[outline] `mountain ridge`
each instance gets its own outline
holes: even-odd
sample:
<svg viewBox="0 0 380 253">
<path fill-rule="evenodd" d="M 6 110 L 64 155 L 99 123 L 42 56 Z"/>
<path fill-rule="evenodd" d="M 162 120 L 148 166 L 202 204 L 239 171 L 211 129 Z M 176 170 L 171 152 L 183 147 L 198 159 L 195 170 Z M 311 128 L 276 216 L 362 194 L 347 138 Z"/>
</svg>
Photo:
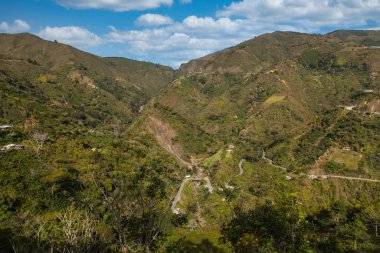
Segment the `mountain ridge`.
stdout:
<svg viewBox="0 0 380 253">
<path fill-rule="evenodd" d="M 380 36 L 380 32 L 337 32 L 326 35 L 280 32 L 263 35 L 235 46 L 186 63 L 178 71 L 158 65 L 117 58 L 101 58 L 52 42 L 41 42 L 36 38 L 37 43 L 7 41 L 0 34 L 0 126 L 0 145 L 4 147 L 0 153 L 0 251 L 41 252 L 59 251 L 74 252 L 122 252 L 128 250 L 139 252 L 257 252 L 293 252 L 302 248 L 306 252 L 377 252 L 380 246 L 374 225 L 378 220 L 380 165 L 380 50 L 372 46 Z M 78 240 L 71 240 L 67 232 L 73 232 Z M 59 56 L 56 47 L 68 50 Z"/>
</svg>

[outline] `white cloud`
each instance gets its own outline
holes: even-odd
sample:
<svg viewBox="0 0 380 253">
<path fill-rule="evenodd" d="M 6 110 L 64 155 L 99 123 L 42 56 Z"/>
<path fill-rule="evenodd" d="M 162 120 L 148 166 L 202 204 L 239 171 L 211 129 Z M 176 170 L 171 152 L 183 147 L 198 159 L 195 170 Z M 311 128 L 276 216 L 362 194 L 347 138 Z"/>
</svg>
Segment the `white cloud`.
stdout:
<svg viewBox="0 0 380 253">
<path fill-rule="evenodd" d="M 239 29 L 241 29 L 240 24 L 239 24 L 241 20 L 232 20 L 228 18 L 222 18 L 216 19 L 209 17 L 200 18 L 195 16 L 189 16 L 183 20 L 183 25 L 188 28 L 192 30 L 204 30 L 221 33 L 219 32 L 228 33 L 233 33 L 238 32 Z"/>
<path fill-rule="evenodd" d="M 179 1 L 183 4 L 187 4 L 192 3 L 192 0 L 181 0 Z"/>
<path fill-rule="evenodd" d="M 153 14 L 149 13 L 144 15 L 143 15 L 138 18 L 135 23 L 138 25 L 143 26 L 156 26 L 172 24 L 173 22 L 173 21 L 170 17 L 157 14 Z"/>
<path fill-rule="evenodd" d="M 22 20 L 18 19 L 14 20 L 13 24 L 9 24 L 6 22 L 4 22 L 0 23 L 0 30 L 6 33 L 19 33 L 28 31 L 30 29 L 30 25 L 26 22 Z"/>
<path fill-rule="evenodd" d="M 324 29 L 340 29 L 364 26 L 371 20 L 375 27 L 379 25 L 377 20 L 380 15 L 380 0 L 323 0 L 319 1 L 291 0 L 244 0 L 234 2 L 217 13 L 217 17 L 205 17 L 189 16 L 180 22 L 176 22 L 160 28 L 121 31 L 114 29 L 108 34 L 108 40 L 125 46 L 124 54 L 146 60 L 150 60 L 175 66 L 194 58 L 231 46 L 264 33 L 278 30 L 287 31 L 310 32 L 320 32 Z"/>
<path fill-rule="evenodd" d="M 162 63 L 176 67 L 190 59 L 197 58 L 224 48 L 235 45 L 243 41 L 264 33 L 276 31 L 321 32 L 336 29 L 368 27 L 369 23 L 373 27 L 379 27 L 380 7 L 380 0 L 283 0 L 238 0 L 220 10 L 215 17 L 205 17 L 189 16 L 182 20 L 175 22 L 168 17 L 155 14 L 148 14 L 140 16 L 136 21 L 137 25 L 157 27 L 147 27 L 128 30 L 121 30 L 111 27 L 109 33 L 101 38 L 85 29 L 84 35 L 72 35 L 68 38 L 55 36 L 50 36 L 50 39 L 56 39 L 73 45 L 78 44 L 85 45 L 107 43 L 109 47 L 118 48 L 119 55 L 137 59 Z M 173 0 L 149 1 L 96 0 L 92 1 L 76 0 L 56 0 L 69 6 L 80 8 L 97 8 L 110 9 L 119 11 L 140 8 L 147 8 L 149 2 L 150 9 L 164 4 L 171 5 Z M 56 33 L 67 34 L 62 31 Z M 190 2 L 180 0 L 180 2 Z"/>
<path fill-rule="evenodd" d="M 300 29 L 311 31 L 315 31 L 323 27 L 332 26 L 342 28 L 364 25 L 370 20 L 377 22 L 380 15 L 380 0 L 322 0 L 318 1 L 292 0 L 242 0 L 244 1 L 234 2 L 217 13 L 219 17 L 243 17 L 257 23 L 284 24 L 294 26 Z"/>
<path fill-rule="evenodd" d="M 163 5 L 171 6 L 174 0 L 56 0 L 57 3 L 61 5 L 66 7 L 70 7 L 82 9 L 103 9 L 115 11 L 120 12 L 134 10 L 143 10 L 157 8 Z"/>
<path fill-rule="evenodd" d="M 149 60 L 166 64 L 176 67 L 189 60 L 195 58 L 200 57 L 226 47 L 234 45 L 255 35 L 248 26 L 245 25 L 243 20 L 233 20 L 226 18 L 214 19 L 210 17 L 203 18 L 199 18 L 195 16 L 190 16 L 179 22 L 160 28 L 121 31 L 112 27 L 107 37 L 108 42 L 121 43 L 126 44 L 124 54 L 140 59 Z"/>
<path fill-rule="evenodd" d="M 51 27 L 47 26 L 37 34 L 43 38 L 49 40 L 56 40 L 63 43 L 78 47 L 83 48 L 93 47 L 101 45 L 103 41 L 100 37 L 95 34 L 84 28 L 79 27 L 75 26 L 55 27 Z"/>
</svg>

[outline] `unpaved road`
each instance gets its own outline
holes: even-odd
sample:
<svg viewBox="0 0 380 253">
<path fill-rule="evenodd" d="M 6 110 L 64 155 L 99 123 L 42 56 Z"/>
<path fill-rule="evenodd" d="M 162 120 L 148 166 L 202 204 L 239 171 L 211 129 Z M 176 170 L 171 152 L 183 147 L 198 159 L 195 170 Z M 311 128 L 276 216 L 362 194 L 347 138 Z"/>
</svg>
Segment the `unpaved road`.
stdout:
<svg viewBox="0 0 380 253">
<path fill-rule="evenodd" d="M 380 180 L 357 177 L 342 176 L 336 175 L 322 175 L 306 174 L 302 173 L 301 176 L 305 176 L 319 178 L 317 177 L 324 178 L 334 178 L 350 180 L 363 181 L 369 182 L 380 183 Z M 265 152 L 263 149 L 262 158 L 262 159 L 268 162 L 271 166 L 284 170 L 284 171 L 288 172 L 288 169 L 284 167 L 280 166 L 274 165 L 272 160 L 266 157 L 265 156 Z"/>
<path fill-rule="evenodd" d="M 192 163 L 187 167 L 191 168 L 195 167 L 198 173 L 194 176 L 183 179 L 179 189 L 173 201 L 172 202 L 171 209 L 172 213 L 177 214 L 181 213 L 180 212 L 179 208 L 176 208 L 176 206 L 181 199 L 182 192 L 186 182 L 191 180 L 198 181 L 202 180 L 203 176 L 203 169 L 199 167 L 198 168 L 199 161 L 195 160 L 197 159 L 192 159 Z M 208 190 L 211 193 L 213 193 L 214 189 L 208 176 L 207 176 L 203 178 L 206 181 Z M 180 159 L 182 158 L 178 157 L 176 158 Z M 193 190 L 197 191 L 199 190 L 195 189 Z M 199 208 L 200 210 L 200 205 Z"/>
<path fill-rule="evenodd" d="M 262 159 L 264 159 L 266 161 L 272 166 L 276 168 L 283 169 L 281 170 L 287 171 L 287 168 L 273 164 L 273 161 L 265 156 L 265 152 L 266 151 L 262 150 Z"/>
<path fill-rule="evenodd" d="M 324 178 L 335 178 L 351 180 L 365 181 L 370 182 L 380 183 L 380 180 L 374 179 L 372 179 L 357 177 L 342 176 L 336 175 L 321 175 L 303 174 L 299 174 L 305 176 L 314 177 L 319 178 L 317 177 Z"/>
<path fill-rule="evenodd" d="M 239 174 L 238 174 L 233 177 L 238 177 L 242 175 L 244 173 L 244 169 L 243 169 L 242 165 L 245 161 L 245 159 L 242 159 L 239 163 Z M 235 187 L 230 185 L 229 183 L 234 179 L 231 179 L 230 181 L 225 184 L 225 188 L 230 189 L 234 189 Z"/>
<path fill-rule="evenodd" d="M 179 208 L 176 208 L 177 203 L 181 200 L 181 197 L 183 189 L 187 181 L 191 180 L 191 178 L 185 178 L 182 182 L 178 191 L 175 198 L 172 203 L 171 208 L 172 213 L 177 214 L 179 214 Z"/>
<path fill-rule="evenodd" d="M 210 177 L 206 177 L 203 179 L 207 182 L 207 186 L 210 193 L 212 193 L 214 189 L 212 186 L 211 182 L 209 178 Z"/>
<path fill-rule="evenodd" d="M 239 170 L 240 170 L 239 174 L 234 177 L 236 177 L 241 176 L 244 172 L 242 165 L 245 161 L 245 159 L 242 159 L 239 163 Z"/>
</svg>

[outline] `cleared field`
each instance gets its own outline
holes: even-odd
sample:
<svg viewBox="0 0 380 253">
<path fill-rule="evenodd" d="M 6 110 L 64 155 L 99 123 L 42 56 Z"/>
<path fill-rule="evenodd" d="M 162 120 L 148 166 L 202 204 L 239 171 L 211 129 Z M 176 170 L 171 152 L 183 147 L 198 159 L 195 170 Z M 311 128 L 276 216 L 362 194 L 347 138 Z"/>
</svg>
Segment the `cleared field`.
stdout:
<svg viewBox="0 0 380 253">
<path fill-rule="evenodd" d="M 330 156 L 330 160 L 334 161 L 338 163 L 343 164 L 350 169 L 356 170 L 358 168 L 358 164 L 361 159 L 362 159 L 362 155 L 361 154 L 354 151 L 348 150 L 339 149 L 335 149 Z"/>
<path fill-rule="evenodd" d="M 286 97 L 284 96 L 274 95 L 272 96 L 267 99 L 266 100 L 264 103 L 265 106 L 269 106 L 276 103 L 283 101 Z"/>
</svg>

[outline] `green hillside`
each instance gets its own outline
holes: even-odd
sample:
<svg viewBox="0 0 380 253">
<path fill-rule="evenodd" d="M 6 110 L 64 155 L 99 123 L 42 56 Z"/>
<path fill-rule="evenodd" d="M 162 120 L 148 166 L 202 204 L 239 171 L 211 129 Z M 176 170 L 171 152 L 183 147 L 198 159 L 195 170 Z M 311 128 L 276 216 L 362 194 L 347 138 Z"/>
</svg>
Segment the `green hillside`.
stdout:
<svg viewBox="0 0 380 253">
<path fill-rule="evenodd" d="M 314 35 L 289 32 L 277 32 L 260 36 L 235 46 L 183 64 L 177 72 L 167 67 L 120 58 L 100 58 L 59 43 L 48 42 L 31 35 L 0 35 L 0 124 L 6 129 L 0 130 L 0 169 L 0 253 L 15 250 L 21 252 L 379 252 L 380 244 L 377 228 L 380 221 L 380 49 L 375 45 L 380 39 L 380 31 L 338 31 L 325 35 Z M 23 145 L 8 148 L 9 144 Z"/>
<path fill-rule="evenodd" d="M 176 133 L 174 137 L 166 136 L 166 150 L 179 160 L 178 156 L 192 165 L 194 178 L 208 176 L 214 189 L 212 193 L 204 180 L 199 184 L 189 182 L 182 193 L 183 199 L 178 205 L 181 213 L 188 215 L 195 224 L 199 239 L 207 235 L 208 231 L 218 231 L 227 218 L 236 215 L 236 210 L 251 210 L 268 202 L 283 208 L 283 200 L 296 196 L 305 215 L 320 212 L 324 207 L 327 211 L 340 200 L 347 209 L 351 205 L 360 205 L 362 209 L 380 202 L 378 196 L 380 173 L 378 159 L 380 155 L 380 124 L 377 106 L 380 96 L 379 68 L 380 50 L 367 46 L 366 39 L 377 40 L 380 36 L 380 32 L 371 32 L 359 39 L 349 40 L 350 36 L 340 39 L 342 31 L 324 36 L 285 32 L 266 34 L 231 48 L 191 61 L 180 68 L 180 76 L 168 86 L 164 92 L 154 99 L 144 113 L 159 119 Z M 254 238 L 244 238 L 244 229 L 240 238 L 228 238 L 229 234 L 239 228 L 233 227 L 232 231 L 222 230 L 237 252 L 260 252 L 262 245 L 256 234 L 248 234 Z M 325 174 L 330 175 L 375 179 L 375 184 L 345 179 L 318 177 Z M 247 246 L 257 240 L 256 250 L 241 251 L 240 240 L 246 240 Z M 322 251 L 318 237 L 308 239 L 308 246 Z M 361 250 L 371 252 L 379 247 L 378 240 L 363 246 Z M 262 158 L 263 149 L 266 153 L 266 159 L 273 159 L 274 167 Z M 162 139 L 162 131 L 152 131 L 158 140 Z M 243 174 L 239 175 L 239 163 L 243 165 Z M 284 246 L 272 245 L 274 251 Z M 346 244 L 340 250 L 350 250 Z M 187 232 L 178 230 L 186 238 Z M 344 107 L 356 105 L 353 110 Z M 167 145 L 177 148 L 169 151 Z M 351 32 L 355 38 L 359 32 Z M 293 248 L 283 252 L 294 252 Z M 148 116 L 146 124 L 151 124 Z"/>
<path fill-rule="evenodd" d="M 0 252 L 33 252 L 62 251 L 79 252 L 120 251 L 128 241 L 128 247 L 142 249 L 157 247 L 152 235 L 144 235 L 153 228 L 163 234 L 162 228 L 155 224 L 137 233 L 133 226 L 144 226 L 145 222 L 155 222 L 159 216 L 165 227 L 170 227 L 170 216 L 160 213 L 167 208 L 166 202 L 174 193 L 169 186 L 176 183 L 181 172 L 175 161 L 162 151 L 146 131 L 126 131 L 133 121 L 139 114 L 140 107 L 146 104 L 150 97 L 159 92 L 173 76 L 174 71 L 168 67 L 125 59 L 97 57 L 62 44 L 44 41 L 32 35 L 0 35 L 0 126 L 10 125 L 10 128 L 0 130 L 0 146 L 21 145 L 21 148 L 4 148 L 0 153 Z"/>
</svg>

